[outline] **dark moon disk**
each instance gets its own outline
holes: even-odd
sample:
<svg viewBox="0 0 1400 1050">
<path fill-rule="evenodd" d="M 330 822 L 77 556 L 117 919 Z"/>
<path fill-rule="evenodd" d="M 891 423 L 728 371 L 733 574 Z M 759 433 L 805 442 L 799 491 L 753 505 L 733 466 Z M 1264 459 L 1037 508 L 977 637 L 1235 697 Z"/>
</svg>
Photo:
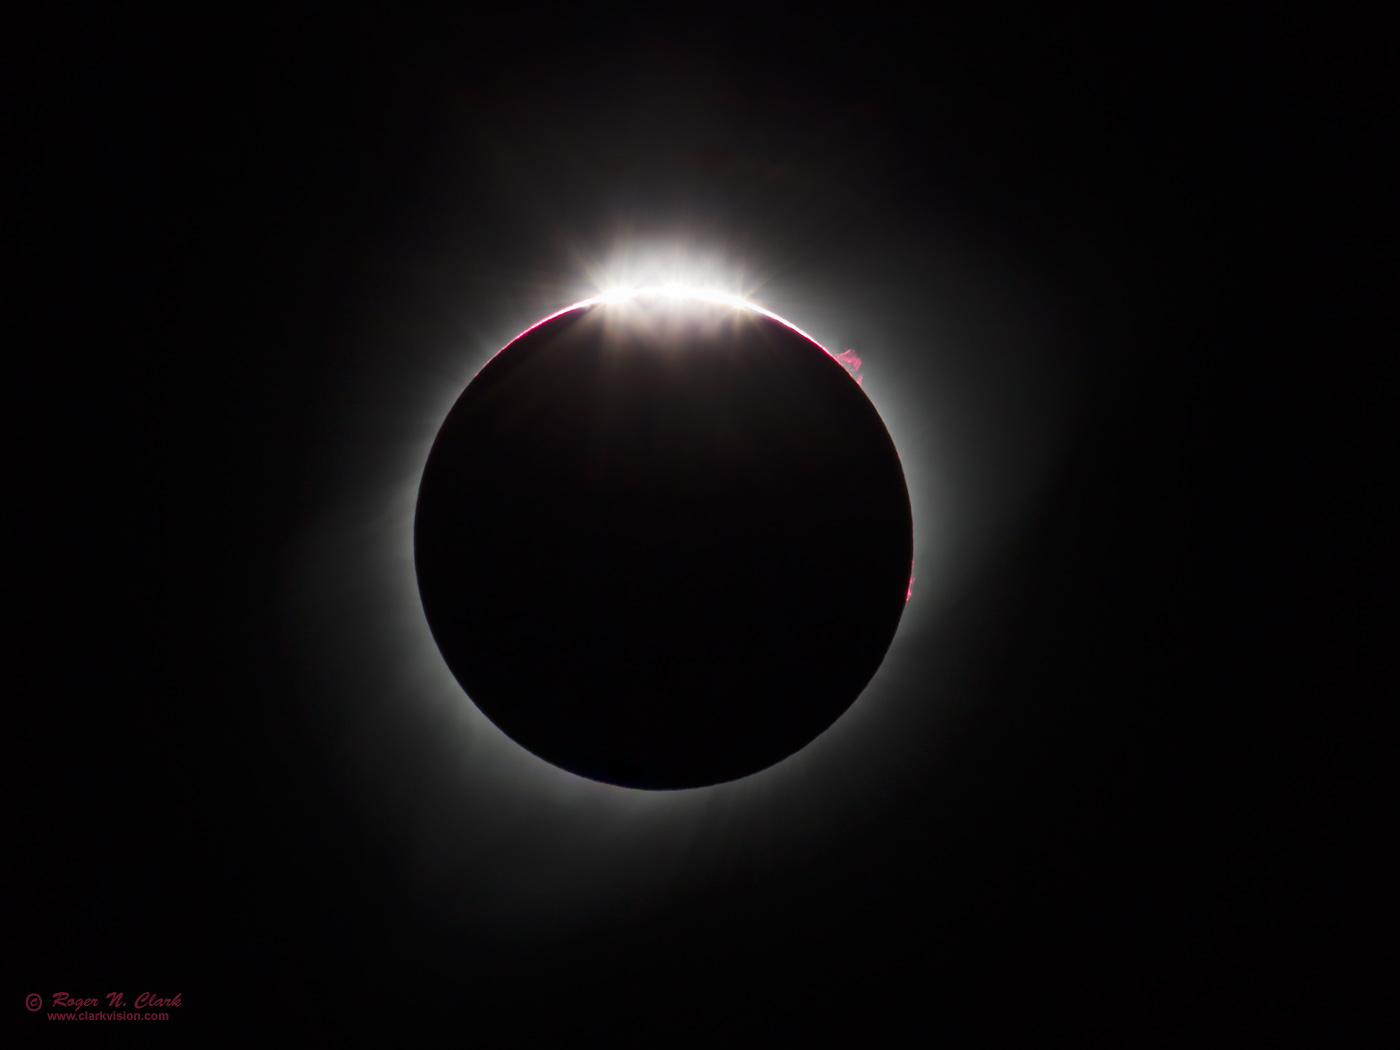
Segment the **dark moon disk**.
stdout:
<svg viewBox="0 0 1400 1050">
<path fill-rule="evenodd" d="M 658 295 L 581 305 L 531 328 L 492 359 L 461 395 L 436 436 L 419 489 L 414 535 L 417 578 L 428 623 L 451 672 L 484 714 L 514 741 L 550 763 L 594 780 L 644 789 L 678 789 L 716 784 L 757 772 L 798 751 L 835 722 L 872 679 L 892 641 L 907 598 L 913 545 L 910 503 L 898 455 L 876 410 L 849 373 L 817 344 L 780 321 L 729 303 Z"/>
</svg>

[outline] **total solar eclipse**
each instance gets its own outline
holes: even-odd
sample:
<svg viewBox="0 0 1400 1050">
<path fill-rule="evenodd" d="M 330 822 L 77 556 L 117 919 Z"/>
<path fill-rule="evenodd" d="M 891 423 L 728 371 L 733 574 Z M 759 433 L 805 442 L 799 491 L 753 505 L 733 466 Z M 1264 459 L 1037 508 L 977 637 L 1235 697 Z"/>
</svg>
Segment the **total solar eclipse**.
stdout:
<svg viewBox="0 0 1400 1050">
<path fill-rule="evenodd" d="M 513 741 L 557 767 L 594 780 L 651 790 L 701 787 L 745 777 L 796 753 L 834 723 L 868 685 L 890 647 L 908 596 L 913 546 L 910 502 L 899 457 L 879 414 L 845 367 L 805 334 L 765 311 L 727 297 L 657 291 L 600 297 L 555 314 L 520 335 L 486 365 L 458 398 L 435 438 L 419 487 L 414 525 L 414 558 L 420 597 L 434 639 L 452 673 L 478 708 Z"/>
</svg>

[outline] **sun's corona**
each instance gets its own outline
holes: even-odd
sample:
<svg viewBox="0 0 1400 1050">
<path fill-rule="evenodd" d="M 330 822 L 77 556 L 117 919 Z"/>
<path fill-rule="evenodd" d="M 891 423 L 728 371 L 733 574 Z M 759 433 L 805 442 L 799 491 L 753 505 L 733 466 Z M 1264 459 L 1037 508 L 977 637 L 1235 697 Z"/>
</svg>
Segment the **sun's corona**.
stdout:
<svg viewBox="0 0 1400 1050">
<path fill-rule="evenodd" d="M 423 607 L 440 652 L 468 696 L 508 737 L 552 764 L 590 779 L 652 790 L 703 787 L 751 775 L 801 750 L 836 721 L 870 682 L 893 638 L 907 598 L 913 539 L 910 504 L 899 458 L 876 410 L 852 376 L 852 354 L 842 361 L 794 325 L 740 296 L 674 284 L 605 290 L 528 328 L 481 369 L 443 422 L 423 473 L 414 524 L 415 564 Z"/>
</svg>

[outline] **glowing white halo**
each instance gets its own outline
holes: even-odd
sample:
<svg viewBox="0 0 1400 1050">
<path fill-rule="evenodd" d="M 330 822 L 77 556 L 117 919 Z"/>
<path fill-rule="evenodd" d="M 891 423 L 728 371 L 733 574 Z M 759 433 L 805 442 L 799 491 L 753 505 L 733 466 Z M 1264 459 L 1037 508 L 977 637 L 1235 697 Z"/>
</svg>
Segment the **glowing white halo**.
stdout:
<svg viewBox="0 0 1400 1050">
<path fill-rule="evenodd" d="M 927 762 L 936 741 L 926 711 L 951 704 L 950 648 L 926 631 L 986 544 L 986 523 L 1009 520 L 1005 504 L 969 517 L 980 495 L 967 480 L 1001 476 L 1008 468 L 982 454 L 983 433 L 1026 417 L 1022 402 L 973 400 L 975 427 L 943 423 L 978 393 L 951 370 L 946 391 L 912 366 L 922 362 L 987 360 L 1004 386 L 1008 369 L 1041 354 L 1053 330 L 1036 315 L 1020 321 L 1008 308 L 1029 299 L 1006 293 L 1001 270 L 985 285 L 941 271 L 922 275 L 919 295 L 844 283 L 823 294 L 807 286 L 783 299 L 821 339 L 748 297 L 715 288 L 717 269 L 644 263 L 613 266 L 591 295 L 551 312 L 541 300 L 568 301 L 557 289 L 523 288 L 513 300 L 487 288 L 467 315 L 496 319 L 477 339 L 479 354 L 463 354 L 460 331 L 435 346 L 416 340 L 393 358 L 404 386 L 396 392 L 367 377 L 360 403 L 374 433 L 363 446 L 335 445 L 347 498 L 295 552 L 295 586 L 287 598 L 319 723 L 340 739 L 329 751 L 344 761 L 382 840 L 393 843 L 436 914 L 521 931 L 595 920 L 617 907 L 633 914 L 724 872 L 740 839 L 767 858 L 812 856 L 814 844 L 840 834 Z M 653 793 L 607 785 L 574 775 L 537 758 L 499 731 L 464 693 L 437 650 L 422 610 L 413 564 L 413 520 L 420 478 L 441 422 L 482 365 L 516 340 L 526 319 L 547 314 L 524 331 L 582 306 L 659 294 L 724 303 L 773 318 L 822 347 L 847 343 L 852 326 L 873 369 L 863 387 L 893 439 L 904 467 L 915 519 L 915 555 L 919 579 L 884 662 L 865 691 L 833 726 L 797 754 L 745 779 L 703 788 Z M 1049 449 L 1054 430 L 1042 429 L 1011 449 L 1026 478 L 1027 448 Z M 1041 404 L 1054 404 L 1043 369 L 1028 368 L 1026 383 Z M 941 325 L 960 310 L 973 324 L 963 329 Z M 949 521 L 958 554 L 949 557 Z"/>
</svg>

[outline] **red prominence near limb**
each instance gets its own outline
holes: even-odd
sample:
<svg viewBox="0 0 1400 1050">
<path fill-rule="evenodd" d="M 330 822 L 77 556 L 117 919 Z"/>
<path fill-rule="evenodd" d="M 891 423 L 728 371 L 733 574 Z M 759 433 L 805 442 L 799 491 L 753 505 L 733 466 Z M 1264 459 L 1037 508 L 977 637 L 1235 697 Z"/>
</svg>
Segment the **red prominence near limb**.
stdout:
<svg viewBox="0 0 1400 1050">
<path fill-rule="evenodd" d="M 863 377 L 858 374 L 863 361 L 853 349 L 847 349 L 838 354 L 832 354 L 833 358 L 842 364 L 856 380 L 858 385 L 863 383 Z"/>
</svg>

